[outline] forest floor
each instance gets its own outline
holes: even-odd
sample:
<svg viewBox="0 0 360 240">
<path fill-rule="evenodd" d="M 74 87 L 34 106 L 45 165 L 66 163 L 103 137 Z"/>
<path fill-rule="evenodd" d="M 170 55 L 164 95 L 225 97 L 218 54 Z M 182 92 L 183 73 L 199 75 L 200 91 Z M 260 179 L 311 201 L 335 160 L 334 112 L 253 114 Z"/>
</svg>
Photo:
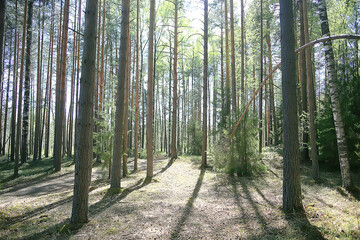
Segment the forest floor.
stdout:
<svg viewBox="0 0 360 240">
<path fill-rule="evenodd" d="M 246 177 L 231 177 L 226 174 L 217 172 L 210 168 L 200 169 L 200 157 L 182 157 L 170 164 L 168 158 L 158 156 L 155 161 L 154 171 L 155 175 L 151 183 L 143 183 L 146 172 L 146 159 L 139 160 L 139 170 L 122 179 L 123 192 L 116 195 L 106 195 L 109 185 L 107 170 L 98 166 L 94 166 L 89 199 L 89 222 L 76 230 L 69 230 L 68 225 L 72 207 L 73 177 L 74 166 L 71 159 L 64 159 L 62 172 L 56 174 L 52 170 L 52 159 L 44 159 L 38 162 L 25 164 L 21 167 L 20 178 L 11 179 L 12 165 L 4 159 L 0 161 L 0 239 L 360 239 L 360 202 L 349 195 L 340 194 L 337 189 L 340 184 L 340 174 L 332 172 L 321 172 L 321 183 L 315 183 L 311 178 L 311 168 L 302 165 L 302 191 L 305 214 L 284 214 L 282 210 L 282 158 L 274 151 L 269 149 L 264 154 L 264 162 L 268 167 L 267 171 L 260 176 Z M 360 180 L 360 173 L 355 173 L 355 178 Z M 132 170 L 131 163 L 128 170 Z"/>
</svg>

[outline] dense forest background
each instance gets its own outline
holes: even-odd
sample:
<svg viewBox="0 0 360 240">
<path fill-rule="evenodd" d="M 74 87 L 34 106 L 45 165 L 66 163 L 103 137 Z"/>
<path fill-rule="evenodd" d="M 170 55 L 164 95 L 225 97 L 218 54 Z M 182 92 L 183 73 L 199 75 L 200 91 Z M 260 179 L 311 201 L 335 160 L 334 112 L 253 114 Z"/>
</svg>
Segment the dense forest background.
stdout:
<svg viewBox="0 0 360 240">
<path fill-rule="evenodd" d="M 202 155 L 201 166 L 228 173 L 232 176 L 248 176 L 260 174 L 268 168 L 262 161 L 264 148 L 273 147 L 284 154 L 284 175 L 288 157 L 298 159 L 304 166 L 312 165 L 311 175 L 315 181 L 321 181 L 320 168 L 340 172 L 344 189 L 351 191 L 356 189 L 351 178 L 351 171 L 356 172 L 360 167 L 360 79 L 359 56 L 360 2 L 355 0 L 290 1 L 293 37 L 296 51 L 294 81 L 286 76 L 289 64 L 283 62 L 282 47 L 293 44 L 282 41 L 281 12 L 282 3 L 274 0 L 234 0 L 190 1 L 186 0 L 128 1 L 100 0 L 96 1 L 66 0 L 10 0 L 2 2 L 0 16 L 1 52 L 0 65 L 0 152 L 11 163 L 14 177 L 18 177 L 25 163 L 52 157 L 55 171 L 61 171 L 63 158 L 75 156 L 75 184 L 90 184 L 92 161 L 82 162 L 86 156 L 107 170 L 112 189 L 121 189 L 120 178 L 138 170 L 138 160 L 147 158 L 147 177 L 153 177 L 153 158 L 166 155 L 172 162 L 180 156 Z M 83 222 L 87 217 L 87 209 L 81 218 L 73 211 L 72 222 Z M 74 209 L 79 209 L 88 201 L 86 196 L 77 204 L 75 186 Z M 293 160 L 289 160 L 289 173 L 298 172 L 299 166 L 291 168 Z M 290 189 L 298 184 L 295 176 L 289 183 Z M 322 39 L 306 48 L 299 48 L 317 39 Z M 296 118 L 291 118 L 288 108 L 295 110 Z M 298 206 L 296 200 L 291 204 L 290 211 Z M 133 169 L 128 169 L 129 160 L 134 162 Z M 292 125 L 297 135 L 288 132 Z M 285 87 L 287 79 L 290 83 L 289 92 Z M 334 35 L 336 40 L 324 39 Z"/>
</svg>

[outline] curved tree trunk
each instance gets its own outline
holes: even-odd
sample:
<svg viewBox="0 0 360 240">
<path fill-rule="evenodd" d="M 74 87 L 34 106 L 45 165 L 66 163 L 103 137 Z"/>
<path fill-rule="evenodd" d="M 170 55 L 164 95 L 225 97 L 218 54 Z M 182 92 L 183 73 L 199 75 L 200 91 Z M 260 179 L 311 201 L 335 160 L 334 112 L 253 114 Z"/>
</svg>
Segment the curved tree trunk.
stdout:
<svg viewBox="0 0 360 240">
<path fill-rule="evenodd" d="M 348 151 L 345 134 L 344 127 L 340 105 L 337 82 L 337 73 L 335 67 L 335 63 L 331 40 L 324 43 L 325 56 L 326 64 L 328 71 L 328 84 L 330 92 L 331 105 L 332 109 L 335 128 L 336 133 L 339 158 L 342 180 L 342 186 L 347 189 L 351 188 L 352 184 L 350 170 L 350 166 L 349 162 Z M 319 8 L 319 12 L 321 23 L 321 29 L 323 37 L 330 36 L 330 33 L 325 0 L 318 0 Z"/>
</svg>

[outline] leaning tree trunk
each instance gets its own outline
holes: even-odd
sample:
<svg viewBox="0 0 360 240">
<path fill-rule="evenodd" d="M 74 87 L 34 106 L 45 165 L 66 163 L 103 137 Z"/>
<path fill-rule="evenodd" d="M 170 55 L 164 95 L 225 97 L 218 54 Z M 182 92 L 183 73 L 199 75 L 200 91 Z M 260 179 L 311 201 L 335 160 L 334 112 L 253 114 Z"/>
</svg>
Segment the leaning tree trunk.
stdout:
<svg viewBox="0 0 360 240">
<path fill-rule="evenodd" d="M 111 188 L 116 190 L 120 189 L 121 185 L 120 178 L 121 180 L 121 167 L 123 144 L 124 118 L 124 102 L 125 94 L 126 72 L 126 63 L 128 60 L 128 46 L 127 42 L 129 37 L 128 33 L 130 6 L 130 0 L 122 0 L 122 15 L 120 49 L 119 69 L 118 73 L 117 94 L 116 105 L 115 128 L 114 140 L 113 147 L 113 161 L 111 179 Z"/>
<path fill-rule="evenodd" d="M 342 180 L 342 186 L 347 189 L 351 188 L 352 184 L 350 171 L 350 167 L 348 153 L 348 149 L 345 136 L 344 125 L 342 118 L 337 82 L 337 73 L 335 67 L 335 63 L 332 45 L 332 41 L 325 41 L 324 44 L 325 56 L 326 64 L 328 71 L 328 85 L 330 93 L 331 104 L 336 134 L 339 158 Z M 330 33 L 325 0 L 318 0 L 319 8 L 319 12 L 321 23 L 321 29 L 323 37 L 330 36 Z"/>
<path fill-rule="evenodd" d="M 24 98 L 22 120 L 22 135 L 21 158 L 21 163 L 26 163 L 28 156 L 28 143 L 29 123 L 30 91 L 31 58 L 32 36 L 32 27 L 33 5 L 33 0 L 28 1 L 27 25 L 26 42 L 26 48 L 25 69 L 24 92 Z"/>
<path fill-rule="evenodd" d="M 282 84 L 283 106 L 284 151 L 283 158 L 283 207 L 284 211 L 289 212 L 297 211 L 302 209 L 300 177 L 300 158 L 298 134 L 298 125 L 296 87 L 296 66 L 294 28 L 293 21 L 292 1 L 286 0 L 280 0 L 280 15 L 281 37 L 281 60 L 283 65 L 282 70 Z"/>
<path fill-rule="evenodd" d="M 88 221 L 88 197 L 90 177 L 88 173 L 91 165 L 92 155 L 91 147 L 93 143 L 92 138 L 92 119 L 94 78 L 96 49 L 96 37 L 98 0 L 87 0 L 85 15 L 85 24 L 84 41 L 82 67 L 81 77 L 82 79 L 80 89 L 80 102 L 76 136 L 78 139 L 76 147 L 77 147 L 75 158 L 75 170 L 74 191 L 71 223 L 84 223 Z"/>
</svg>

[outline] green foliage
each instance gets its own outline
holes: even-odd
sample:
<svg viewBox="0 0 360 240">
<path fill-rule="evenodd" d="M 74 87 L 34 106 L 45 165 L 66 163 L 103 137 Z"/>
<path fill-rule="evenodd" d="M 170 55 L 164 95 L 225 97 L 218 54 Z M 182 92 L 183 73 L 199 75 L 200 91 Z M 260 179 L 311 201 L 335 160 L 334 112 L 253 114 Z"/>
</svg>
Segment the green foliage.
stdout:
<svg viewBox="0 0 360 240">
<path fill-rule="evenodd" d="M 264 171 L 265 167 L 260 161 L 260 156 L 257 149 L 257 144 L 258 140 L 257 135 L 258 130 L 257 127 L 257 121 L 255 117 L 251 116 L 249 117 L 245 117 L 236 132 L 230 144 L 228 140 L 229 132 L 225 131 L 219 142 L 215 145 L 214 150 L 214 166 L 217 170 L 226 172 L 232 175 L 236 172 L 238 176 L 244 176 L 258 174 Z M 234 126 L 236 123 L 231 124 Z"/>
<path fill-rule="evenodd" d="M 360 93 L 358 90 L 360 87 L 360 77 L 350 77 L 346 80 L 338 81 L 339 87 L 339 93 L 345 131 L 351 167 L 360 167 L 360 97 Z M 318 141 L 319 151 L 319 161 L 325 163 L 334 168 L 339 166 L 338 157 L 335 129 L 333 121 L 331 106 L 330 102 L 330 98 L 327 94 L 323 103 L 323 108 L 317 118 Z"/>
<path fill-rule="evenodd" d="M 202 145 L 202 131 L 200 121 L 196 120 L 191 120 L 189 124 L 188 132 L 190 140 L 189 138 L 188 154 L 191 155 L 201 155 Z"/>
</svg>

